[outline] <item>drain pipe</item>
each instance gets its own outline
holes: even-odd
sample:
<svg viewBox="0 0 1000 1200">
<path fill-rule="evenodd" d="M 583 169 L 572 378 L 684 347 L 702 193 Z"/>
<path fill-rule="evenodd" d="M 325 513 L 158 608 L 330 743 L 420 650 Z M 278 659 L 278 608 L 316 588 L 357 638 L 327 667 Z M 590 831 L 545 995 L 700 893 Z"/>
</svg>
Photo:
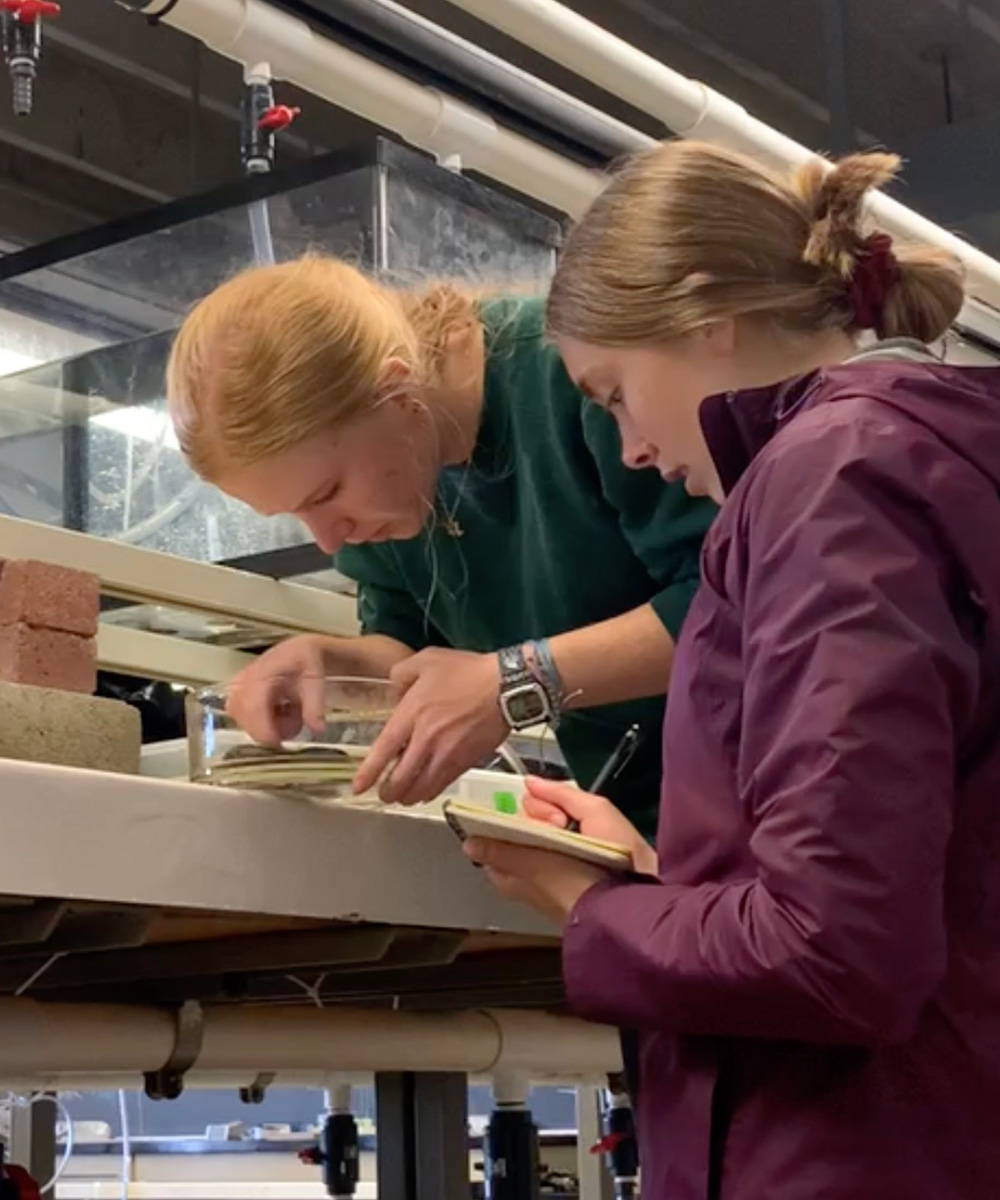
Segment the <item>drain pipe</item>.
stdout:
<svg viewBox="0 0 1000 1200">
<path fill-rule="evenodd" d="M 483 1149 L 484 1190 L 485 1200 L 540 1200 L 540 1168 L 538 1131 L 528 1106 L 529 1080 L 522 1076 L 500 1072 L 493 1079 L 494 1108 L 484 1134 Z"/>
<path fill-rule="evenodd" d="M 604 1131 L 601 1138 L 593 1150 L 603 1154 L 612 1181 L 614 1200 L 637 1200 L 640 1194 L 640 1172 L 637 1140 L 630 1098 L 620 1076 L 612 1076 L 604 1099 L 603 1112 Z"/>
<path fill-rule="evenodd" d="M 157 20 L 201 40 L 208 48 L 241 64 L 268 62 L 275 80 L 284 80 L 402 136 L 408 142 L 435 155 L 439 161 L 455 169 L 478 171 L 571 216 L 579 215 L 602 188 L 601 176 L 499 125 L 483 113 L 436 90 L 416 84 L 321 35 L 306 22 L 259 0 L 177 0 L 163 7 L 160 0 L 118 0 L 125 8 L 144 13 L 160 8 Z"/>
<path fill-rule="evenodd" d="M 644 112 L 656 117 L 677 135 L 718 143 L 785 169 L 815 157 L 810 150 L 750 115 L 741 105 L 701 83 L 684 76 L 554 0 L 448 0 L 452 4 Z M 870 200 L 871 216 L 881 227 L 905 239 L 938 245 L 958 257 L 965 266 L 970 295 L 1000 310 L 1000 263 L 885 194 L 875 193 Z"/>
<path fill-rule="evenodd" d="M 618 1039 L 613 1030 L 537 1011 L 475 1010 L 440 1013 L 396 1012 L 378 1009 L 214 1006 L 194 1013 L 191 1005 L 178 1012 L 164 1008 L 117 1005 L 59 1005 L 7 999 L 0 1002 L 0 1078 L 28 1078 L 51 1074 L 61 1076 L 165 1074 L 176 1068 L 178 1054 L 185 1059 L 184 1071 L 230 1074 L 258 1072 L 320 1072 L 346 1074 L 387 1071 L 434 1071 L 489 1075 L 507 1071 L 531 1079 L 593 1079 L 621 1069 Z"/>
<path fill-rule="evenodd" d="M 266 62 L 244 65 L 244 88 L 241 109 L 241 160 L 247 176 L 269 173 L 273 168 L 276 151 L 276 134 L 293 122 L 299 110 L 275 103 L 270 64 Z M 255 263 L 259 266 L 274 265 L 275 258 L 267 198 L 250 203 L 248 212 Z"/>
<path fill-rule="evenodd" d="M 321 1119 L 321 1142 L 300 1152 L 299 1159 L 305 1163 L 322 1167 L 324 1186 L 332 1200 L 353 1200 L 359 1183 L 360 1153 L 358 1126 L 351 1109 L 351 1083 L 341 1081 L 326 1091 L 326 1110 Z"/>
</svg>

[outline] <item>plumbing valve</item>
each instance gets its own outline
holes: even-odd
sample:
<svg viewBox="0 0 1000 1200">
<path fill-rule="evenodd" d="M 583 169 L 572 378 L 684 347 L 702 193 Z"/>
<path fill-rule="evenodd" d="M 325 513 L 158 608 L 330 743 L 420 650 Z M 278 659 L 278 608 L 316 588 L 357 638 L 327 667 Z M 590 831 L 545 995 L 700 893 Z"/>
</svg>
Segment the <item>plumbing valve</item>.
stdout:
<svg viewBox="0 0 1000 1200">
<path fill-rule="evenodd" d="M 2 22 L 4 56 L 11 82 L 13 111 L 19 116 L 29 116 L 33 108 L 34 86 L 42 51 L 42 27 L 44 21 L 57 17 L 61 11 L 60 5 L 52 0 L 0 0 L 0 18 Z"/>
<path fill-rule="evenodd" d="M 484 1136 L 484 1192 L 487 1200 L 540 1200 L 540 1171 L 538 1132 L 530 1112 L 524 1104 L 502 1103 L 496 1104 Z"/>
<path fill-rule="evenodd" d="M 610 1094 L 610 1102 L 605 1110 L 603 1135 L 591 1149 L 591 1153 L 603 1155 L 612 1176 L 615 1200 L 634 1200 L 639 1194 L 639 1165 L 637 1144 L 632 1110 L 628 1094 L 612 1090 Z"/>
<path fill-rule="evenodd" d="M 279 132 L 285 129 L 300 115 L 301 109 L 297 107 L 292 107 L 285 105 L 273 105 L 262 114 L 257 123 L 258 129 L 267 132 Z"/>
<path fill-rule="evenodd" d="M 246 174 L 268 173 L 274 165 L 276 148 L 275 143 L 277 133 L 287 128 L 300 113 L 300 109 L 275 103 L 274 92 L 269 80 L 257 78 L 246 83 L 243 95 L 241 121 L 241 157 Z"/>
<path fill-rule="evenodd" d="M 325 1115 L 321 1144 L 301 1151 L 299 1157 L 301 1162 L 322 1167 L 325 1187 L 332 1200 L 353 1200 L 359 1180 L 360 1160 L 357 1122 L 351 1113 L 344 1112 L 330 1112 Z"/>
<path fill-rule="evenodd" d="M 58 16 L 61 11 L 60 5 L 49 0 L 1 0 L 0 7 L 3 11 L 11 12 L 20 23 L 27 24 L 39 19 L 48 19 Z"/>
<path fill-rule="evenodd" d="M 0 1142 L 0 1200 L 41 1200 L 41 1194 L 37 1184 L 24 1168 L 4 1162 L 4 1147 Z"/>
</svg>

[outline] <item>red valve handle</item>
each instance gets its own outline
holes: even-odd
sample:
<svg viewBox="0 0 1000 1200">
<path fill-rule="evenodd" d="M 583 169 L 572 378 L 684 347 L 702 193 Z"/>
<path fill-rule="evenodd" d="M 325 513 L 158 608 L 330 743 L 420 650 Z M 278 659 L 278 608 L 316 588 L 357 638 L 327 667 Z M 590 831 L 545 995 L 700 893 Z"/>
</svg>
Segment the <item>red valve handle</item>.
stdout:
<svg viewBox="0 0 1000 1200">
<path fill-rule="evenodd" d="M 616 1149 L 629 1135 L 624 1133 L 611 1133 L 601 1138 L 600 1140 L 590 1147 L 590 1154 L 602 1154 L 609 1153 Z"/>
<path fill-rule="evenodd" d="M 265 111 L 258 120 L 257 125 L 258 129 L 267 132 L 278 132 L 288 127 L 300 115 L 300 108 L 283 105 L 275 105 Z"/>
<path fill-rule="evenodd" d="M 299 1161 L 307 1165 L 321 1165 L 322 1161 L 322 1154 L 318 1147 L 313 1146 L 300 1150 L 298 1154 Z"/>
<path fill-rule="evenodd" d="M 37 20 L 51 19 L 61 15 L 61 6 L 53 0 L 0 0 L 0 10 L 11 13 L 20 23 L 29 24 Z"/>
<path fill-rule="evenodd" d="M 24 1168 L 13 1164 L 4 1164 L 4 1172 L 9 1180 L 14 1183 L 17 1190 L 18 1200 L 41 1200 L 40 1190 L 37 1184 Z"/>
</svg>

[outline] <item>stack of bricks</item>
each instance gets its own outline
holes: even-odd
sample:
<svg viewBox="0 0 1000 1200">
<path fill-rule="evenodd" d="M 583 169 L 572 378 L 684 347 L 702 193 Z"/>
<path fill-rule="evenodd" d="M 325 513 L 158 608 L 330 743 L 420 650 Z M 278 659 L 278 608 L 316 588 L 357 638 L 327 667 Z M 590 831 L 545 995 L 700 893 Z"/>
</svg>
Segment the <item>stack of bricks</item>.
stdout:
<svg viewBox="0 0 1000 1200">
<path fill-rule="evenodd" d="M 0 681 L 92 695 L 96 687 L 96 639 L 99 616 L 99 585 L 97 577 L 88 573 L 41 562 L 26 560 L 9 560 L 0 565 Z"/>
<path fill-rule="evenodd" d="M 97 679 L 97 637 L 99 614 L 99 580 L 92 574 L 25 559 L 0 562 L 0 758 L 132 774 L 140 770 L 141 724 L 138 709 L 122 702 L 94 696 Z"/>
</svg>

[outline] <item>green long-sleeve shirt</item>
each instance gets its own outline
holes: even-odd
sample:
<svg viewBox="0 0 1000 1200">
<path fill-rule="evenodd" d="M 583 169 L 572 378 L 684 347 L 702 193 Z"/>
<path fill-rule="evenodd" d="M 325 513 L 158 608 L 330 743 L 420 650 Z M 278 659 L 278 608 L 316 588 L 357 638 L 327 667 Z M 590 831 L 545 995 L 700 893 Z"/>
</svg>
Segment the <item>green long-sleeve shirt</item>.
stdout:
<svg viewBox="0 0 1000 1200">
<path fill-rule="evenodd" d="M 554 348 L 543 339 L 543 304 L 535 299 L 492 301 L 483 306 L 487 352 L 482 423 L 470 466 L 445 469 L 439 481 L 439 510 L 453 515 L 462 536 L 451 536 L 439 522 L 411 540 L 345 548 L 336 556 L 336 567 L 359 584 L 359 614 L 364 632 L 390 635 L 416 650 L 432 644 L 485 652 L 534 638 L 552 636 L 617 616 L 649 601 L 675 639 L 697 585 L 701 540 L 715 514 L 714 505 L 689 498 L 681 485 L 664 485 L 655 471 L 630 472 L 621 462 L 619 438 L 613 419 L 586 400 L 569 379 Z M 607 790 L 610 797 L 647 835 L 654 830 L 659 797 L 660 738 L 664 701 L 660 698 L 571 712 L 561 722 L 557 737 L 571 770 L 583 787 L 589 784 L 629 724 L 640 722 L 644 735 L 641 747 L 627 769 Z"/>
</svg>

